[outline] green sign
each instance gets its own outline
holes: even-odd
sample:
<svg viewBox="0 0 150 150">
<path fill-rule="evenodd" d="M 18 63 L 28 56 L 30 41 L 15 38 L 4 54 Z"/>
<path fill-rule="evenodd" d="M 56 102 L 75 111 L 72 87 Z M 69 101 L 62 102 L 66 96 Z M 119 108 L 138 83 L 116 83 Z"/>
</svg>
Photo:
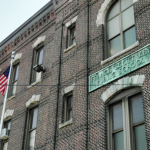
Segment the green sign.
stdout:
<svg viewBox="0 0 150 150">
<path fill-rule="evenodd" d="M 90 92 L 109 83 L 114 80 L 119 78 L 141 67 L 150 63 L 150 44 L 149 44 L 144 47 L 133 53 L 115 62 L 99 71 L 89 76 L 89 92 Z"/>
</svg>

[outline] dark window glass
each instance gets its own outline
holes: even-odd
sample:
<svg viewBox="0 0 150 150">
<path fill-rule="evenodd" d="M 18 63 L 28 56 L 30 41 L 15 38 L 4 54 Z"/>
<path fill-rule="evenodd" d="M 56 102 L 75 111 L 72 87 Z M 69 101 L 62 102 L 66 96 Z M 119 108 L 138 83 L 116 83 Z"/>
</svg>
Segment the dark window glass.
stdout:
<svg viewBox="0 0 150 150">
<path fill-rule="evenodd" d="M 43 61 L 43 55 L 44 49 L 42 48 L 39 49 L 34 51 L 34 57 L 32 66 L 32 70 L 31 81 L 29 82 L 34 83 L 35 82 L 40 78 L 36 77 L 39 76 L 40 73 L 37 73 L 36 70 L 35 72 L 33 68 L 37 65 L 42 65 Z"/>
<path fill-rule="evenodd" d="M 10 133 L 11 123 L 11 121 L 8 121 L 4 123 L 4 128 L 8 129 L 7 130 L 7 135 L 11 134 Z"/>
<path fill-rule="evenodd" d="M 15 73 L 14 80 L 17 80 L 18 78 L 19 70 L 19 66 L 18 64 L 15 68 Z"/>
<path fill-rule="evenodd" d="M 10 97 L 16 94 L 16 90 L 18 77 L 19 71 L 19 64 L 15 64 L 17 65 L 12 66 L 12 78 L 10 78 L 10 81 L 12 86 L 9 87 L 8 96 L 9 97 Z"/>
<path fill-rule="evenodd" d="M 124 144 L 123 131 L 119 132 L 118 132 L 114 134 L 114 150 L 124 150 Z"/>
<path fill-rule="evenodd" d="M 123 25 L 122 23 L 123 27 L 123 31 L 132 26 L 132 24 L 133 26 L 135 22 L 134 19 L 134 12 L 133 7 L 131 7 L 129 8 L 122 13 L 122 19 Z"/>
<path fill-rule="evenodd" d="M 66 121 L 70 120 L 72 117 L 72 95 L 68 96 L 67 95 L 66 104 Z"/>
<path fill-rule="evenodd" d="M 133 124 L 134 124 L 144 121 L 143 105 L 142 99 L 142 95 L 140 94 L 137 95 L 132 97 L 130 97 L 130 100 L 132 108 L 132 112 Z"/>
<path fill-rule="evenodd" d="M 37 123 L 38 109 L 39 108 L 34 108 L 36 109 L 31 110 L 31 125 L 30 129 L 32 129 L 36 127 Z"/>
<path fill-rule="evenodd" d="M 132 114 L 132 127 L 134 131 L 132 132 L 134 132 L 135 144 L 136 150 L 147 150 L 146 138 L 145 131 L 144 116 L 143 105 L 142 96 L 140 92 L 139 94 L 132 96 L 129 98 L 130 102 L 130 107 Z"/>
<path fill-rule="evenodd" d="M 39 55 L 38 58 L 38 64 L 41 65 L 42 65 L 43 57 L 43 49 L 39 51 L 38 54 Z"/>
<path fill-rule="evenodd" d="M 121 102 L 119 103 L 114 104 L 111 106 L 112 124 L 112 135 L 114 142 L 114 149 L 117 150 L 123 150 L 124 145 L 123 136 L 124 136 L 123 133 L 123 113 L 122 108 L 122 104 Z"/>
<path fill-rule="evenodd" d="M 29 133 L 29 140 L 28 149 L 30 150 L 34 150 L 35 141 L 36 133 L 37 120 L 38 114 L 38 108 L 36 107 L 32 109 L 31 108 L 30 114 L 30 118 Z"/>
<path fill-rule="evenodd" d="M 134 129 L 135 135 L 135 144 L 136 150 L 147 150 L 146 136 L 145 133 L 145 125 L 143 124 L 138 126 L 137 125 Z"/>
<path fill-rule="evenodd" d="M 68 41 L 68 46 L 70 46 L 74 44 L 75 42 L 76 34 L 75 25 L 73 25 L 67 30 L 69 30 Z"/>
<path fill-rule="evenodd" d="M 116 104 L 112 106 L 113 110 L 113 128 L 114 132 L 116 130 L 118 130 L 123 128 L 123 120 L 122 107 L 122 103 L 117 103 L 119 104 Z"/>
<path fill-rule="evenodd" d="M 130 46 L 136 42 L 136 38 L 135 27 L 133 27 L 124 32 L 124 38 L 125 48 L 129 47 Z"/>
</svg>

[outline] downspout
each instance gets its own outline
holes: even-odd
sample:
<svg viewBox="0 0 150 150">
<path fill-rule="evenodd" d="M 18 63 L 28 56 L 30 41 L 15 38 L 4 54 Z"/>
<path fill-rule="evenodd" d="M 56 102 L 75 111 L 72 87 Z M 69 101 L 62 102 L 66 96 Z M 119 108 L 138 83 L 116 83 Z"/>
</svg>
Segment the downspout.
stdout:
<svg viewBox="0 0 150 150">
<path fill-rule="evenodd" d="M 86 68 L 87 72 L 86 70 L 87 80 L 87 122 L 86 129 L 87 127 L 86 131 L 87 129 L 86 138 L 87 136 L 86 143 L 86 149 L 88 150 L 89 148 L 89 130 L 88 126 L 89 120 L 89 79 L 88 81 L 89 73 L 89 48 L 90 50 L 89 45 L 89 39 L 90 41 L 89 33 L 90 35 L 89 31 L 90 17 L 90 9 L 89 0 L 87 0 L 87 63 Z"/>
<path fill-rule="evenodd" d="M 27 108 L 25 117 L 24 128 L 23 139 L 22 150 L 24 150 L 26 148 L 27 144 L 26 136 L 24 135 L 27 135 L 27 131 L 28 131 L 26 127 L 28 123 L 27 117 L 30 116 L 28 114 L 29 110 Z M 24 143 L 24 141 L 25 141 L 25 142 Z"/>
<path fill-rule="evenodd" d="M 60 91 L 59 93 L 60 89 L 59 91 L 60 87 L 60 83 L 61 75 L 61 61 L 62 57 L 61 59 L 62 53 L 62 47 L 63 33 L 63 20 L 61 26 L 62 26 L 61 33 L 61 38 L 60 49 L 59 64 L 59 69 L 58 82 L 58 86 L 56 87 L 58 87 L 57 91 L 58 89 L 57 94 L 57 100 L 56 111 L 56 115 L 55 120 L 56 118 L 55 123 L 55 128 L 54 143 L 54 150 L 56 149 L 56 143 L 57 135 L 58 121 L 58 112 L 59 100 L 60 96 L 59 98 Z"/>
</svg>

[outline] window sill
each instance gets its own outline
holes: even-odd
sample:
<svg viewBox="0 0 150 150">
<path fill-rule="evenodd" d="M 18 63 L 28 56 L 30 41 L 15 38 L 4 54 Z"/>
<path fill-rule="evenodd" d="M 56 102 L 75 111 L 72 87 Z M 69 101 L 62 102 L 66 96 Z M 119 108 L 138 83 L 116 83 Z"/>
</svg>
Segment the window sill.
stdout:
<svg viewBox="0 0 150 150">
<path fill-rule="evenodd" d="M 27 85 L 27 89 L 29 89 L 40 82 L 41 82 L 41 79 L 37 81 L 28 86 Z"/>
<path fill-rule="evenodd" d="M 64 53 L 68 52 L 70 50 L 76 46 L 76 43 L 75 43 L 69 47 L 63 51 L 65 52 Z"/>
<path fill-rule="evenodd" d="M 12 96 L 8 98 L 7 97 L 7 102 L 11 100 L 17 96 L 14 95 Z"/>
<path fill-rule="evenodd" d="M 103 61 L 101 61 L 101 65 L 103 65 L 109 62 L 119 56 L 125 53 L 138 46 L 139 44 L 138 40 L 137 42 L 129 47 L 114 55 Z"/>
<path fill-rule="evenodd" d="M 73 123 L 73 119 L 70 119 L 70 120 L 64 123 L 59 125 L 59 129 L 60 129 L 69 125 Z"/>
</svg>

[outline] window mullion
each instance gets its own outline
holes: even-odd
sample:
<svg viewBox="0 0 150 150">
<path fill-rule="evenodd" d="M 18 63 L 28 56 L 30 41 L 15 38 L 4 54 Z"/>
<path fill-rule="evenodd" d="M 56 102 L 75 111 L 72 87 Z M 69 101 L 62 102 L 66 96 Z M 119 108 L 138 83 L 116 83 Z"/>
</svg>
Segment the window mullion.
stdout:
<svg viewBox="0 0 150 150">
<path fill-rule="evenodd" d="M 130 116 L 130 139 L 131 137 L 130 141 L 131 145 L 130 143 L 131 146 L 131 149 L 135 150 L 135 141 L 134 137 L 133 124 L 133 116 L 131 108 L 131 104 L 130 102 L 130 106 L 128 105 L 129 106 Z"/>
<path fill-rule="evenodd" d="M 122 99 L 122 104 L 123 118 L 123 128 L 124 142 L 124 150 L 128 149 L 127 148 L 127 140 L 126 137 L 127 139 L 126 125 L 126 109 L 125 105 L 126 107 L 125 100 L 126 99 Z"/>
<path fill-rule="evenodd" d="M 110 132 L 109 133 L 111 138 L 110 139 L 110 150 L 114 150 L 114 146 L 113 137 L 112 130 L 113 132 L 113 121 L 112 117 L 113 119 L 112 114 L 113 114 L 112 107 L 109 108 L 111 108 L 110 111 L 109 116 L 110 114 L 110 125 L 111 123 L 110 128 Z"/>
<path fill-rule="evenodd" d="M 125 133 L 126 131 L 126 141 L 127 149 L 129 150 L 133 149 L 131 148 L 132 144 L 132 140 L 131 133 L 132 132 L 130 124 L 131 118 L 130 120 L 131 113 L 129 108 L 129 104 L 128 97 L 125 97 L 125 107 L 126 119 L 125 117 L 126 126 L 125 131 L 126 129 Z"/>
</svg>

